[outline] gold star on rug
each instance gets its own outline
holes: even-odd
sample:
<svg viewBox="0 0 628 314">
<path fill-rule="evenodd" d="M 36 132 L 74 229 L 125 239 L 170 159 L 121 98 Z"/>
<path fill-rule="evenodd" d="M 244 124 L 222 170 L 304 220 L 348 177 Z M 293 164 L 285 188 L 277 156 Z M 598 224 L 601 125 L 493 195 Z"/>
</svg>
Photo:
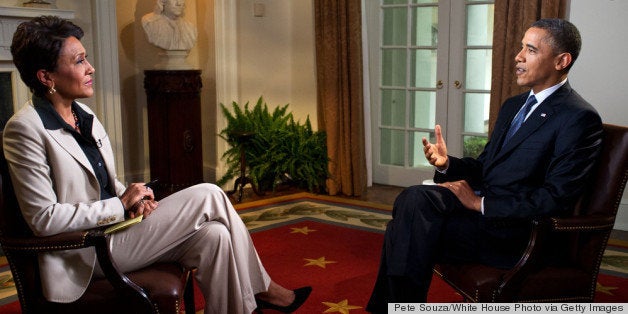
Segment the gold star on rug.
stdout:
<svg viewBox="0 0 628 314">
<path fill-rule="evenodd" d="M 311 259 L 305 258 L 303 259 L 309 262 L 304 265 L 305 266 L 317 266 L 322 268 L 326 268 L 326 264 L 334 263 L 338 263 L 335 261 L 327 261 L 325 257 L 321 257 L 317 259 Z"/>
<path fill-rule="evenodd" d="M 291 234 L 292 233 L 301 233 L 307 235 L 311 232 L 318 231 L 316 230 L 307 228 L 309 227 L 307 226 L 306 226 L 302 228 L 291 228 L 292 230 Z"/>
<path fill-rule="evenodd" d="M 598 282 L 597 281 L 596 287 L 596 291 L 599 292 L 609 295 L 615 295 L 610 291 L 618 289 L 618 287 L 604 286 Z"/>
<path fill-rule="evenodd" d="M 326 302 L 321 302 L 330 308 L 326 309 L 323 313 L 331 313 L 338 312 L 342 314 L 349 314 L 349 310 L 359 309 L 362 307 L 358 306 L 349 305 L 349 304 L 347 299 L 343 300 L 338 303 Z"/>
</svg>

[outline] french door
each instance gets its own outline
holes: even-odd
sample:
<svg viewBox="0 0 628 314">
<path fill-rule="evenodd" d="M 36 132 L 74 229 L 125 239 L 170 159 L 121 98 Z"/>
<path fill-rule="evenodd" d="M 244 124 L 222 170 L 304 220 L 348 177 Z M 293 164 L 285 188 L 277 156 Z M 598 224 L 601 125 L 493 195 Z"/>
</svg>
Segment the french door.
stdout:
<svg viewBox="0 0 628 314">
<path fill-rule="evenodd" d="M 424 158 L 422 140 L 423 136 L 434 142 L 433 128 L 437 123 L 442 126 L 449 153 L 456 156 L 477 156 L 487 139 L 490 95 L 493 12 L 493 1 L 429 0 L 389 0 L 373 1 L 365 0 L 365 9 L 369 49 L 369 88 L 371 103 L 372 157 L 373 183 L 403 186 L 410 186 L 432 177 L 434 169 Z"/>
</svg>

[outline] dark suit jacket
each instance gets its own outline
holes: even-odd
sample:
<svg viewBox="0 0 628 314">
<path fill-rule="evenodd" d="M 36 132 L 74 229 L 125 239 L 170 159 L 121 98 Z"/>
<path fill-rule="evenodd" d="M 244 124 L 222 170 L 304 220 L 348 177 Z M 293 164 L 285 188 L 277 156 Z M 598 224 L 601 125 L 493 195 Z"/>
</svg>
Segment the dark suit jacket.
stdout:
<svg viewBox="0 0 628 314">
<path fill-rule="evenodd" d="M 478 158 L 456 158 L 449 155 L 450 165 L 445 175 L 435 172 L 435 183 L 466 179 L 473 188 L 484 196 L 484 214 L 480 220 L 480 228 L 492 237 L 500 238 L 504 240 L 516 240 L 518 247 L 524 245 L 527 241 L 528 221 L 533 217 L 571 213 L 579 196 L 582 192 L 601 149 L 602 135 L 602 122 L 596 110 L 586 101 L 567 82 L 540 104 L 506 145 L 502 147 L 503 139 L 514 117 L 524 103 L 529 93 L 520 94 L 505 101 L 498 116 L 492 135 L 484 150 Z M 487 252 L 496 250 L 486 247 Z"/>
<path fill-rule="evenodd" d="M 435 181 L 441 182 L 465 179 L 484 197 L 484 216 L 491 218 L 526 218 L 543 215 L 567 213 L 571 211 L 578 196 L 582 193 L 583 189 L 601 149 L 602 133 L 602 122 L 596 110 L 566 83 L 541 103 L 506 145 L 502 148 L 502 142 L 512 120 L 527 98 L 528 93 L 521 94 L 508 99 L 502 106 L 489 142 L 478 159 L 450 157 L 450 165 L 445 176 L 436 172 Z"/>
</svg>

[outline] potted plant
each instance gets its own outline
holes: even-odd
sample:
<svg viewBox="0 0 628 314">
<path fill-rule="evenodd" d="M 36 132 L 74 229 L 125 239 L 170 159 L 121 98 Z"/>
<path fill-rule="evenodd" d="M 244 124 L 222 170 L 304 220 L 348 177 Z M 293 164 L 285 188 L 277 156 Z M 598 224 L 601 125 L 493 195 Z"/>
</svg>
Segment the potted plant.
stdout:
<svg viewBox="0 0 628 314">
<path fill-rule="evenodd" d="M 221 103 L 222 111 L 227 121 L 227 126 L 218 134 L 221 138 L 227 141 L 230 147 L 222 156 L 227 165 L 227 172 L 218 180 L 217 185 L 222 185 L 240 175 L 240 143 L 237 134 L 254 134 L 244 143 L 247 169 L 247 175 L 260 192 L 274 190 L 280 183 L 289 183 L 312 192 L 321 193 L 325 191 L 325 182 L 328 177 L 328 160 L 326 142 L 326 133 L 319 131 L 313 131 L 308 116 L 304 124 L 294 121 L 292 113 L 288 112 L 288 104 L 276 107 L 271 113 L 261 96 L 253 108 L 249 108 L 248 102 L 242 107 L 234 101 L 231 106 L 232 112 L 226 106 Z"/>
</svg>

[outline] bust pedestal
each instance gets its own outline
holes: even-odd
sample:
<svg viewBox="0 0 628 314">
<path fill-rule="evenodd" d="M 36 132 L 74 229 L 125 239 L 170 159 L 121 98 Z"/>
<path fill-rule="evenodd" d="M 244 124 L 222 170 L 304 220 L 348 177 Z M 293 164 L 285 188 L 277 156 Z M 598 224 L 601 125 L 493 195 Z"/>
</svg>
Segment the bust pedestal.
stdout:
<svg viewBox="0 0 628 314">
<path fill-rule="evenodd" d="M 160 198 L 174 192 L 203 181 L 202 164 L 202 148 L 200 94 L 202 83 L 199 70 L 146 70 L 144 84 L 147 97 L 148 124 L 149 134 L 151 179 L 160 179 L 155 189 L 156 196 Z"/>
</svg>

